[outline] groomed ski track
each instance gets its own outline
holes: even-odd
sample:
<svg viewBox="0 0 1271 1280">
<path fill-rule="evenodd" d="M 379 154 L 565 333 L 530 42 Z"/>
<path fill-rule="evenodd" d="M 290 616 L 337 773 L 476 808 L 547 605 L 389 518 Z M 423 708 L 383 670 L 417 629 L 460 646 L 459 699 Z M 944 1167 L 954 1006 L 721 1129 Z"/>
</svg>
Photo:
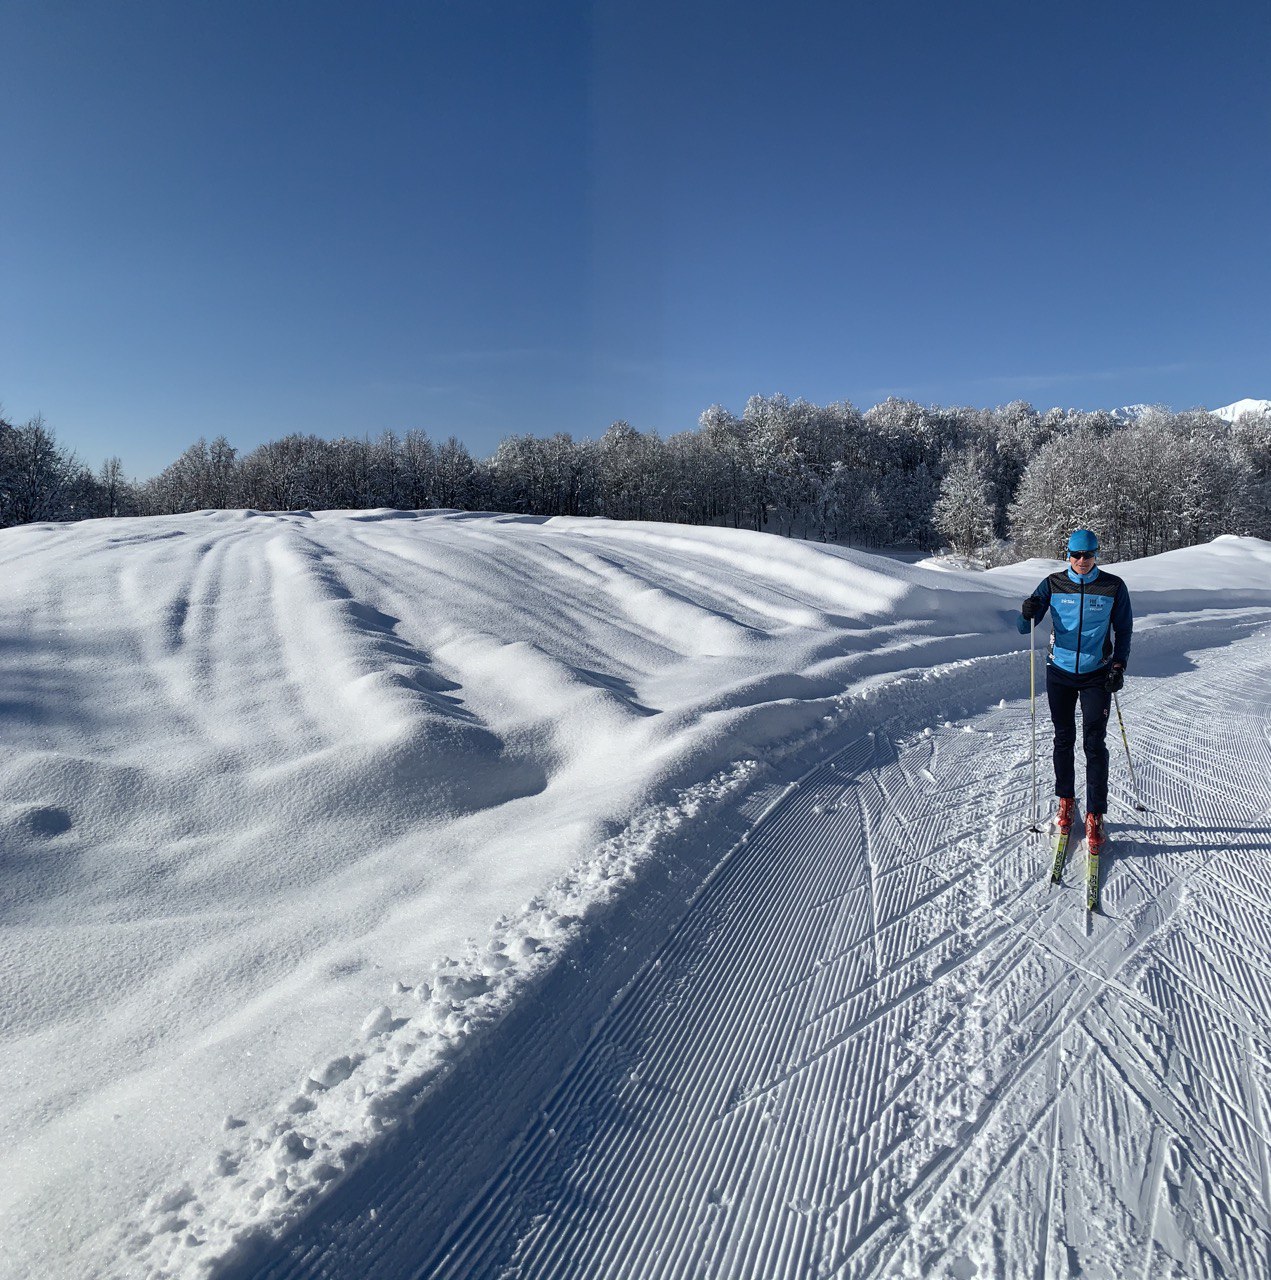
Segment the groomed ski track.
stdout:
<svg viewBox="0 0 1271 1280">
<path fill-rule="evenodd" d="M 1024 834 L 1031 808 L 1027 700 L 925 727 L 895 719 L 827 741 L 810 769 L 750 795 L 742 810 L 710 819 L 728 851 L 671 928 L 633 897 L 587 944 L 608 961 L 583 974 L 584 955 L 556 978 L 595 998 L 621 955 L 645 940 L 631 980 L 592 1026 L 570 1025 L 557 988 L 518 1011 L 494 1046 L 458 1065 L 440 1102 L 294 1233 L 231 1270 L 274 1277 L 724 1277 L 1250 1277 L 1271 1271 L 1271 637 L 1265 611 L 1174 620 L 1136 638 L 1136 675 L 1122 700 L 1148 816 L 1133 812 L 1115 719 L 1109 734 L 1114 784 L 1101 916 L 1083 911 L 1084 846 L 1073 843 L 1063 889 L 1049 886 L 1050 843 Z M 537 1102 L 516 1086 L 560 1052 L 577 1045 Z M 1049 812 L 1047 732 L 1041 731 L 1041 804 Z M 460 1213 L 447 1209 L 447 1194 L 468 1186 L 475 1195 Z"/>
</svg>

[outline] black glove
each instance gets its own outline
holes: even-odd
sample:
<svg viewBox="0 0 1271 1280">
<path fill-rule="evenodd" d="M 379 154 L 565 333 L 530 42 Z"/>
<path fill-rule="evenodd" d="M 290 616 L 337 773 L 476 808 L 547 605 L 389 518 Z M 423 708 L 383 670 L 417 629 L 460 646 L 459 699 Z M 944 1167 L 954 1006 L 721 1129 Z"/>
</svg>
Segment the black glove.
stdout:
<svg viewBox="0 0 1271 1280">
<path fill-rule="evenodd" d="M 1042 612 L 1042 602 L 1037 596 L 1030 596 L 1024 600 L 1021 606 L 1021 613 L 1026 620 L 1032 620 L 1038 617 Z"/>
<path fill-rule="evenodd" d="M 1115 693 L 1123 687 L 1125 671 L 1121 665 L 1113 665 L 1104 681 L 1105 690 L 1111 693 Z"/>
</svg>

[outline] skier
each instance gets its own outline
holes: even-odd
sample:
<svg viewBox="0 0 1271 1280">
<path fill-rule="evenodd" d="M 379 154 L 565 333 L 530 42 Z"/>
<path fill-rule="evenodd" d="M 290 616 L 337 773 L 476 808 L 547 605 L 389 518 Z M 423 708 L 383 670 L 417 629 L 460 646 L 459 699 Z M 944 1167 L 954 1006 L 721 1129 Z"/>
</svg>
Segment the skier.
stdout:
<svg viewBox="0 0 1271 1280">
<path fill-rule="evenodd" d="M 1071 829 L 1075 813 L 1075 780 L 1076 704 L 1081 701 L 1086 774 L 1086 837 L 1089 853 L 1096 859 L 1105 840 L 1104 820 L 1107 804 L 1108 752 L 1105 740 L 1112 694 L 1122 687 L 1131 644 L 1133 621 L 1129 593 L 1122 579 L 1101 570 L 1095 562 L 1099 548 L 1098 536 L 1089 529 L 1076 529 L 1067 542 L 1068 568 L 1048 576 L 1022 604 L 1018 627 L 1023 635 L 1049 610 L 1052 617 L 1052 632 L 1046 670 L 1046 689 L 1054 731 L 1053 757 L 1056 795 L 1059 799 L 1057 825 L 1062 833 Z"/>
</svg>

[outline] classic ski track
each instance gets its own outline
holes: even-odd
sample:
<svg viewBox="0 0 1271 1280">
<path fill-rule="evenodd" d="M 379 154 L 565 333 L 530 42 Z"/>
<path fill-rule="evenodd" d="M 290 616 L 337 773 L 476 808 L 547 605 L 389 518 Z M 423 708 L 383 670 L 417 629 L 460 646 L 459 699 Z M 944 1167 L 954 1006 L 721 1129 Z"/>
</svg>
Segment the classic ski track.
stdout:
<svg viewBox="0 0 1271 1280">
<path fill-rule="evenodd" d="M 1218 1270 L 1202 1269 L 1199 1274 L 1219 1276 L 1261 1274 L 1267 1258 L 1271 1258 L 1271 1227 L 1268 1223 L 1265 1205 L 1257 1207 L 1252 1186 L 1240 1187 L 1241 1180 L 1250 1177 L 1249 1169 L 1230 1157 L 1222 1139 L 1209 1133 L 1207 1126 L 1193 1123 L 1197 1108 L 1154 1086 L 1148 1088 L 1127 1078 L 1120 1057 L 1103 1037 L 1118 1035 L 1115 1024 L 1109 1021 L 1098 1027 L 1099 1048 L 1102 1060 L 1122 1081 L 1127 1091 L 1137 1094 L 1156 1122 L 1168 1132 L 1178 1146 L 1186 1151 L 1209 1222 L 1194 1214 L 1191 1222 L 1197 1233 L 1196 1243 L 1204 1247 L 1203 1237 L 1207 1225 L 1211 1231 L 1231 1218 L 1245 1218 L 1245 1231 L 1229 1234 L 1226 1244 L 1229 1261 Z M 1262 1231 L 1261 1248 L 1256 1244 L 1257 1227 Z M 1223 1174 L 1228 1178 L 1225 1186 L 1220 1182 Z"/>
<path fill-rule="evenodd" d="M 1168 808 L 1178 821 L 1111 851 L 1104 872 L 1107 909 L 1088 941 L 1073 926 L 1082 914 L 1077 890 L 1041 888 L 1042 860 L 1010 839 L 1028 805 L 1027 765 L 1014 743 L 1022 711 L 1017 704 L 976 719 L 993 738 L 947 730 L 899 745 L 879 735 L 838 751 L 835 764 L 856 756 L 854 776 L 826 762 L 763 818 L 594 1038 L 427 1276 L 879 1276 L 901 1274 L 978 1274 L 977 1265 L 1046 1277 L 1096 1246 L 1064 1238 L 1089 1183 L 1077 1114 L 1036 1084 L 1092 1079 L 1093 1101 L 1148 1109 L 1147 1168 L 1136 1209 L 1121 1207 L 1140 1227 L 1119 1246 L 1145 1275 L 1250 1261 L 1269 1208 L 1264 1104 L 1251 1063 L 1266 1060 L 1267 1043 L 1256 1027 L 1271 1003 L 1271 928 L 1257 868 L 1221 865 L 1212 850 L 1249 861 L 1267 842 L 1247 827 L 1267 810 L 1266 795 L 1232 774 L 1255 734 L 1256 705 L 1227 739 L 1238 744 L 1226 759 L 1221 735 L 1200 729 L 1189 757 L 1139 771 L 1155 823 Z M 1147 685 L 1140 705 L 1127 701 L 1137 760 L 1199 719 L 1190 689 L 1165 707 L 1174 679 Z M 993 1217 L 1021 1184 L 1037 1187 L 1028 1256 L 995 1256 Z M 1123 1009 L 1168 1037 L 1167 1079 L 1118 1027 Z M 1000 775 L 995 812 L 972 818 L 976 776 Z M 1163 1191 L 1171 1142 L 1190 1188 L 1177 1207 Z M 1172 955 L 1170 940 L 1199 928 L 1208 965 Z M 1204 658 L 1211 687 L 1239 688 L 1218 654 Z M 982 1062 L 990 1073 L 969 1093 L 956 1068 Z M 1218 976 L 1239 998 L 1237 1014 L 1220 1009 Z M 1232 1054 L 1226 1067 L 1204 1045 L 1219 1033 Z M 939 1147 L 943 1114 L 955 1117 L 953 1145 Z M 1216 893 L 1225 897 L 1230 920 L 1208 905 Z M 1205 1224 L 1189 1223 L 1186 1204 L 1205 1210 Z M 1265 671 L 1265 635 L 1250 642 Z"/>
<path fill-rule="evenodd" d="M 1080 982 L 1076 983 L 1072 992 L 1064 996 L 1060 1014 L 1052 1020 L 1052 1028 L 1032 1052 L 998 1085 L 997 1103 L 1010 1100 L 1026 1083 L 1035 1063 L 1055 1050 L 1070 1027 L 1077 1026 L 1091 1007 L 1104 993 L 1109 980 L 1082 966 L 1077 970 L 1094 980 L 1084 991 Z M 945 1186 L 958 1172 L 961 1163 L 972 1158 L 974 1153 L 955 1151 L 943 1168 L 931 1172 L 940 1179 L 930 1189 L 919 1183 L 909 1198 L 925 1192 L 925 1202 L 918 1219 L 936 1199 Z M 983 1111 L 963 1133 L 974 1139 L 993 1118 L 992 1113 Z M 1121 957 L 1108 976 L 1113 977 L 1133 958 L 1134 953 L 1154 935 L 1148 935 Z M 1029 1009 L 1017 1016 L 1017 1021 L 1026 1022 L 1050 994 L 1049 990 L 1042 993 Z M 967 1233 L 968 1225 L 940 1253 L 945 1254 Z M 983 1195 L 969 1204 L 968 1211 L 972 1216 L 988 1194 Z M 1113 935 L 1109 934 L 1102 941 L 1106 950 L 1112 950 Z M 934 1264 L 931 1259 L 923 1259 L 925 1272 Z M 997 1179 L 1000 1169 L 990 1174 L 989 1185 Z"/>
<path fill-rule="evenodd" d="M 1232 1131 L 1219 1132 L 1204 1118 L 1188 1127 L 1183 1118 L 1192 1108 L 1192 1099 L 1176 1095 L 1177 1084 L 1172 1083 L 1166 1088 L 1155 1082 L 1147 1085 L 1132 1082 L 1125 1071 L 1123 1055 L 1134 1052 L 1134 1046 L 1126 1043 L 1124 1034 L 1111 1025 L 1104 1025 L 1090 1031 L 1110 1067 L 1122 1077 L 1127 1091 L 1136 1094 L 1153 1113 L 1158 1123 L 1170 1131 L 1173 1137 L 1195 1148 L 1199 1147 L 1211 1163 L 1224 1165 L 1235 1179 L 1249 1178 L 1248 1191 L 1253 1189 L 1254 1172 L 1229 1157 L 1228 1152 L 1238 1141 L 1239 1136 Z M 1253 1143 L 1247 1141 L 1238 1143 L 1248 1149 Z M 1120 1040 L 1119 1044 L 1109 1046 L 1108 1040 Z M 1254 1135 L 1265 1143 L 1265 1135 Z"/>
<path fill-rule="evenodd" d="M 970 1204 L 964 1225 L 945 1243 L 941 1245 L 934 1256 L 923 1260 L 924 1269 L 927 1274 L 934 1274 L 942 1260 L 965 1243 L 981 1225 L 974 1215 L 1012 1170 L 1017 1160 L 1031 1148 L 1042 1149 L 1036 1140 L 1036 1136 L 1048 1120 L 1057 1125 L 1060 1108 L 1060 1101 L 1052 1094 L 1041 1102 L 1035 1116 L 1012 1141 L 1006 1152 L 983 1185 L 983 1190 Z M 1056 1058 L 1058 1054 L 1049 1052 L 1045 1055 L 1048 1060 Z"/>
<path fill-rule="evenodd" d="M 1048 1056 L 1047 1086 L 1053 1099 L 1050 1110 L 1051 1132 L 1049 1143 L 1045 1193 L 1038 1237 L 1039 1242 L 1038 1255 L 1034 1272 L 1034 1280 L 1044 1280 L 1048 1274 L 1049 1248 L 1052 1222 L 1059 1185 L 1060 1152 L 1061 1088 L 1063 1081 L 1063 1066 L 1066 1059 L 1065 1043 L 1067 1036 L 1066 1032 L 1060 1036 L 1055 1053 Z"/>
<path fill-rule="evenodd" d="M 1245 1033 L 1247 1053 L 1242 1063 L 1242 1084 L 1250 1100 L 1254 1114 L 1250 1121 L 1252 1126 L 1263 1138 L 1256 1146 L 1258 1160 L 1261 1192 L 1264 1204 L 1271 1208 L 1271 1145 L 1268 1141 L 1268 1117 L 1264 1097 L 1253 1074 L 1253 1064 L 1256 1059 L 1252 1035 L 1246 1029 Z M 1263 1062 L 1268 1061 L 1264 1055 Z"/>
<path fill-rule="evenodd" d="M 1163 1191 L 1165 1159 L 1165 1138 L 1159 1125 L 1153 1129 L 1150 1147 L 1151 1156 L 1147 1181 L 1152 1189 L 1149 1195 L 1151 1210 L 1145 1238 L 1142 1274 L 1142 1280 L 1151 1280 L 1158 1215 Z"/>
</svg>

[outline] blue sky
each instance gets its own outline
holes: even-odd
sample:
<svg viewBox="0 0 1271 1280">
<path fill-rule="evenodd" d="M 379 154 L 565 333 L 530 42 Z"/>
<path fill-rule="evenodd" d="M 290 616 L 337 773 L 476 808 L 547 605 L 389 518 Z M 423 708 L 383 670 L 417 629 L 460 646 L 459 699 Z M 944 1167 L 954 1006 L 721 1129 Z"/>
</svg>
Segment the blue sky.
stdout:
<svg viewBox="0 0 1271 1280">
<path fill-rule="evenodd" d="M 11 421 L 39 413 L 92 466 L 113 453 L 138 477 L 155 473 L 197 437 L 224 434 L 242 450 L 294 430 L 329 436 L 422 428 L 439 439 L 453 433 L 484 456 L 508 433 L 596 435 L 617 418 L 667 434 L 690 427 L 713 402 L 739 410 L 754 392 L 869 406 L 892 393 L 929 403 L 995 405 L 1017 398 L 1087 408 L 1147 400 L 1183 407 L 1271 395 L 1271 7 L 1263 3 L 742 3 L 489 3 L 479 0 L 384 3 L 1 0 L 0 402 Z"/>
</svg>

